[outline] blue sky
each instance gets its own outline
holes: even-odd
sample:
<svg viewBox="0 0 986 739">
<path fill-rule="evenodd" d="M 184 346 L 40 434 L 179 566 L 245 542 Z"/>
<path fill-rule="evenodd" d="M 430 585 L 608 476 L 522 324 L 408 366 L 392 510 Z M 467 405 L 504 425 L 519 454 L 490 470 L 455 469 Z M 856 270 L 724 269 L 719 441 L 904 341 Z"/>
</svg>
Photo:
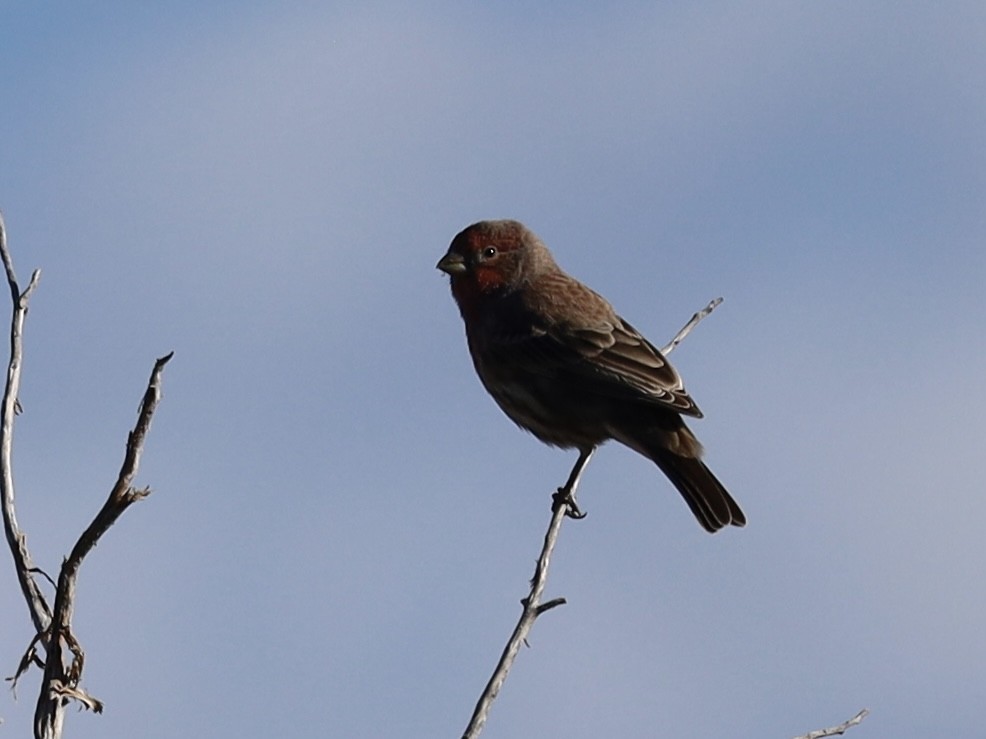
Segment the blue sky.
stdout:
<svg viewBox="0 0 986 739">
<path fill-rule="evenodd" d="M 19 279 L 44 271 L 31 307 L 14 459 L 20 519 L 37 562 L 52 572 L 111 487 L 154 358 L 174 349 L 139 480 L 156 491 L 109 532 L 82 569 L 75 629 L 88 654 L 84 686 L 107 703 L 104 716 L 69 714 L 67 737 L 458 736 L 514 622 L 549 514 L 549 496 L 575 459 L 516 430 L 487 397 L 472 372 L 458 315 L 435 263 L 459 229 L 480 218 L 517 217 L 541 235 L 564 267 L 607 296 L 627 319 L 660 344 L 713 296 L 726 301 L 672 357 L 707 418 L 694 424 L 711 466 L 746 510 L 749 526 L 708 537 L 654 466 L 620 446 L 605 446 L 584 476 L 580 499 L 590 517 L 564 525 L 546 594 L 569 602 L 541 618 L 494 708 L 484 736 L 791 736 L 873 710 L 854 736 L 979 737 L 986 681 L 984 501 L 986 375 L 986 9 L 979 3 L 838 2 L 665 4 L 363 3 L 358 9 L 317 3 L 5 4 L 0 10 L 0 202 Z M 0 569 L 0 662 L 11 675 L 32 633 L 10 566 Z M 0 707 L 7 731 L 27 733 L 38 679 L 32 673 Z"/>
</svg>

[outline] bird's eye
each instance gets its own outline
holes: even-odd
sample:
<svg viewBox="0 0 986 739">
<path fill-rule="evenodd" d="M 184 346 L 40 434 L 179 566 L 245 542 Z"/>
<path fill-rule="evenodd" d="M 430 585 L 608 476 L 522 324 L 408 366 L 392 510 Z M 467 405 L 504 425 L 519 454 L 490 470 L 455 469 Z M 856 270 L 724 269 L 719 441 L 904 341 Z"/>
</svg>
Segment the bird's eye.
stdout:
<svg viewBox="0 0 986 739">
<path fill-rule="evenodd" d="M 492 246 L 487 246 L 482 252 L 482 259 L 488 259 L 492 258 L 496 256 L 497 252 L 496 248 Z"/>
</svg>

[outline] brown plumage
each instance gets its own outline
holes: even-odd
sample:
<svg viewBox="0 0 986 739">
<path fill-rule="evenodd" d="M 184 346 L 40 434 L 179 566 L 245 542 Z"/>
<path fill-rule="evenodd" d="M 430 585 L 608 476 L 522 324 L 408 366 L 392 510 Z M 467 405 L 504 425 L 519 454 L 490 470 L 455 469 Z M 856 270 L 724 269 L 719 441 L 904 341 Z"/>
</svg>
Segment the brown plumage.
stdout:
<svg viewBox="0 0 986 739">
<path fill-rule="evenodd" d="M 504 220 L 476 222 L 457 235 L 437 267 L 450 275 L 451 289 L 465 324 L 469 350 L 481 382 L 509 418 L 547 444 L 587 453 L 612 438 L 654 461 L 674 484 L 704 528 L 712 533 L 729 524 L 743 526 L 747 520 L 737 504 L 701 460 L 702 448 L 681 417 L 703 415 L 685 390 L 680 376 L 658 349 L 618 315 L 605 299 L 561 270 L 541 240 L 518 221 Z"/>
</svg>

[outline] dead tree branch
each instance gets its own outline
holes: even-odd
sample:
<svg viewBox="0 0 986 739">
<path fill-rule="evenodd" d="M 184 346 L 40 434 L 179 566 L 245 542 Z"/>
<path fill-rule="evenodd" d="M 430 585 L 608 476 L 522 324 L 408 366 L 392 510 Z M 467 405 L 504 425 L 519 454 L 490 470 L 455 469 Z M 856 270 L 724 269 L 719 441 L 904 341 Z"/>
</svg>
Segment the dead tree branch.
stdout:
<svg viewBox="0 0 986 739">
<path fill-rule="evenodd" d="M 96 713 L 102 712 L 102 704 L 79 687 L 84 664 L 85 654 L 72 631 L 77 576 L 83 560 L 100 538 L 132 504 L 148 496 L 150 488 L 134 489 L 131 484 L 138 468 L 145 438 L 161 395 L 161 377 L 164 367 L 174 354 L 170 353 L 156 361 L 139 409 L 136 425 L 129 434 L 123 463 L 118 478 L 105 503 L 82 534 L 61 567 L 53 610 L 52 622 L 47 634 L 44 677 L 35 713 L 36 736 L 58 736 L 51 731 L 60 721 L 64 706 L 72 699 Z M 72 658 L 67 661 L 64 650 L 67 646 Z"/>
<path fill-rule="evenodd" d="M 463 735 L 463 739 L 474 739 L 479 736 L 487 720 L 490 709 L 508 674 L 537 617 L 553 608 L 566 603 L 565 598 L 556 598 L 542 604 L 540 600 L 545 588 L 550 560 L 559 535 L 562 522 L 566 516 L 578 519 L 584 517 L 575 500 L 575 494 L 581 474 L 592 455 L 591 451 L 580 455 L 565 485 L 556 492 L 553 499 L 552 515 L 530 585 L 530 592 L 521 602 L 523 608 L 520 618 L 503 651 L 491 677 L 477 703 L 469 723 Z M 718 297 L 693 316 L 662 351 L 665 356 L 673 351 L 698 323 L 708 315 L 723 301 Z"/>
<path fill-rule="evenodd" d="M 836 726 L 825 729 L 818 730 L 793 738 L 796 739 L 821 739 L 845 734 L 847 730 L 861 723 L 864 718 L 869 714 L 869 710 L 864 708 L 852 718 Z"/>
<path fill-rule="evenodd" d="M 129 506 L 149 495 L 150 489 L 135 489 L 132 485 L 152 418 L 161 396 L 161 380 L 164 367 L 172 356 L 171 352 L 156 361 L 139 409 L 137 422 L 129 434 L 120 473 L 105 503 L 82 534 L 61 566 L 52 608 L 48 604 L 34 576 L 44 572 L 33 565 L 24 534 L 17 524 L 11 459 L 13 421 L 19 407 L 18 398 L 23 352 L 22 332 L 30 295 L 37 284 L 40 272 L 35 271 L 27 288 L 22 293 L 17 283 L 7 245 L 3 221 L 0 215 L 0 251 L 12 297 L 11 350 L 0 418 L 0 490 L 5 534 L 13 557 L 18 579 L 35 627 L 35 635 L 20 661 L 13 683 L 33 664 L 43 668 L 43 676 L 34 718 L 35 739 L 57 739 L 61 737 L 66 706 L 72 701 L 94 712 L 101 712 L 102 704 L 79 687 L 86 653 L 72 631 L 77 575 L 86 555 Z M 39 644 L 45 653 L 43 661 L 37 652 Z"/>
<path fill-rule="evenodd" d="M 0 416 L 0 487 L 5 535 L 13 557 L 18 580 L 37 634 L 43 631 L 50 625 L 51 610 L 33 574 L 36 570 L 32 562 L 24 534 L 19 528 L 15 513 L 15 500 L 11 459 L 12 447 L 13 421 L 17 411 L 23 352 L 23 328 L 30 297 L 40 278 L 40 270 L 35 270 L 26 289 L 22 293 L 17 282 L 7 247 L 5 225 L 0 213 L 0 253 L 4 266 L 13 304 L 13 312 L 10 331 L 10 356 Z"/>
</svg>

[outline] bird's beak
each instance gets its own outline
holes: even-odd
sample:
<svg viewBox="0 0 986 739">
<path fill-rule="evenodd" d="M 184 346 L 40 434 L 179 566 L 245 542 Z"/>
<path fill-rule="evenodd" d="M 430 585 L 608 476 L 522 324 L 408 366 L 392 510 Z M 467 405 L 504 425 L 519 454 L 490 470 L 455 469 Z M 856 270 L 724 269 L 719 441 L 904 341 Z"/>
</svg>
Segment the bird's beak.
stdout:
<svg viewBox="0 0 986 739">
<path fill-rule="evenodd" d="M 464 273 L 467 268 L 463 256 L 452 252 L 447 252 L 436 265 L 437 268 L 451 276 L 453 276 Z"/>
</svg>

